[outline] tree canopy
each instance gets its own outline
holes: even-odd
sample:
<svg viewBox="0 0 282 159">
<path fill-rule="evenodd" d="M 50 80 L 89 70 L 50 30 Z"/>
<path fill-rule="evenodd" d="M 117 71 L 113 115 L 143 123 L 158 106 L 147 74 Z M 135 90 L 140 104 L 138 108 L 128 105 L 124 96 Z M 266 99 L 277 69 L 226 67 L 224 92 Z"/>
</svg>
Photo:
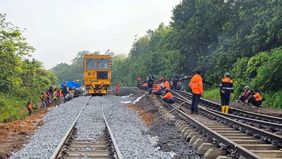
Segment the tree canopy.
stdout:
<svg viewBox="0 0 282 159">
<path fill-rule="evenodd" d="M 246 1 L 242 0 L 183 0 L 173 9 L 173 13 L 169 27 L 161 23 L 156 30 L 148 30 L 146 35 L 135 40 L 128 56 L 122 58 L 118 56 L 114 58 L 113 67 L 119 69 L 113 72 L 113 77 L 121 82 L 125 85 L 134 85 L 136 75 L 140 75 L 144 77 L 150 72 L 156 75 L 164 75 L 169 79 L 176 73 L 183 75 L 191 75 L 196 70 L 202 70 L 207 81 L 213 82 L 216 85 L 225 72 L 231 72 L 235 82 L 237 95 L 241 90 L 244 85 L 249 85 L 254 88 L 258 88 L 265 93 L 275 94 L 275 92 L 282 91 L 281 83 L 278 82 L 282 73 L 280 64 L 281 58 L 282 32 L 282 0 L 276 0 L 267 1 L 255 0 Z M 275 72 L 273 77 L 270 72 Z M 269 81 L 269 85 L 264 83 Z"/>
<path fill-rule="evenodd" d="M 56 76 L 50 71 L 44 69 L 41 62 L 37 60 L 31 58 L 34 48 L 28 44 L 25 38 L 23 37 L 22 32 L 19 28 L 10 23 L 6 21 L 5 14 L 0 14 L 0 122 L 9 118 L 19 118 L 19 109 L 24 106 L 24 102 L 29 98 L 33 99 L 36 103 L 41 92 L 49 87 L 49 85 L 56 82 Z"/>
</svg>

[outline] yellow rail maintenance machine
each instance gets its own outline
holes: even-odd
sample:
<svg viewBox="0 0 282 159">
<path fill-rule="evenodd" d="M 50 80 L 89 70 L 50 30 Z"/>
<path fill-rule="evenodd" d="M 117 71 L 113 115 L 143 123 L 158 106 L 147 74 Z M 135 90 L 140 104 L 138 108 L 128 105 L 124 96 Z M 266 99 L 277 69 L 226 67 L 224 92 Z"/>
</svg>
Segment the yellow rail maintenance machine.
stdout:
<svg viewBox="0 0 282 159">
<path fill-rule="evenodd" d="M 85 54 L 83 58 L 84 72 L 84 86 L 86 90 L 87 93 L 93 95 L 102 95 L 106 94 L 111 83 L 111 56 L 107 55 L 87 54 Z"/>
</svg>

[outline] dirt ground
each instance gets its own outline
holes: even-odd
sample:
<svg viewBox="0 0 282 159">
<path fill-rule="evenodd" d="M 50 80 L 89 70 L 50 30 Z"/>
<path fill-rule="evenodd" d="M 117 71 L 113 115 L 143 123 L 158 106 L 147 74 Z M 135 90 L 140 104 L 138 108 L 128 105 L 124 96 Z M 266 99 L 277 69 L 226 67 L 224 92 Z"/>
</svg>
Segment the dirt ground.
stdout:
<svg viewBox="0 0 282 159">
<path fill-rule="evenodd" d="M 137 112 L 138 112 L 139 116 L 145 124 L 146 126 L 150 126 L 154 122 L 154 118 L 156 115 L 157 109 L 154 107 L 153 106 L 152 100 L 150 99 L 150 95 L 145 95 L 142 99 L 135 104 L 128 104 L 128 108 L 133 110 Z M 121 91 L 121 95 L 126 95 L 133 94 L 133 96 L 137 98 L 138 97 L 143 96 L 141 95 L 148 93 L 136 88 L 132 88 L 128 87 L 129 88 L 122 88 Z"/>
<path fill-rule="evenodd" d="M 26 143 L 36 128 L 44 124 L 42 119 L 46 113 L 47 111 L 42 111 L 35 113 L 30 116 L 27 117 L 22 120 L 19 120 L 7 123 L 0 123 L 0 159 L 4 158 L 8 158 L 11 156 L 12 152 L 16 151 L 20 149 L 24 143 Z"/>
</svg>

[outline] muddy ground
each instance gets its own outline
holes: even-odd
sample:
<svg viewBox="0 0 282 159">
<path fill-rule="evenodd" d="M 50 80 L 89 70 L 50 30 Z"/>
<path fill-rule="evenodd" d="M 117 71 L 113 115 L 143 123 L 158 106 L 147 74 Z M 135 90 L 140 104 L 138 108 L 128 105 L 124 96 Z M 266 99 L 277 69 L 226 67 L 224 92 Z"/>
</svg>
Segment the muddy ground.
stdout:
<svg viewBox="0 0 282 159">
<path fill-rule="evenodd" d="M 19 120 L 7 123 L 0 123 L 0 159 L 4 158 L 8 158 L 11 156 L 12 152 L 19 150 L 22 146 L 24 144 L 28 141 L 29 138 L 33 133 L 39 126 L 43 125 L 43 121 L 42 119 L 46 113 L 46 112 L 42 111 L 34 114 L 23 119 L 24 120 Z"/>
</svg>

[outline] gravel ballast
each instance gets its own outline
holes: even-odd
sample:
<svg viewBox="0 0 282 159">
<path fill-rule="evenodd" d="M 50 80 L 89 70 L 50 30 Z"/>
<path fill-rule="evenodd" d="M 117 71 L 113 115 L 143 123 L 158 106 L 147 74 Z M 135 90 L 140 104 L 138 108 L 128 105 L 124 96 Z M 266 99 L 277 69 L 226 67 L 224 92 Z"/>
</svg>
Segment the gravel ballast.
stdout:
<svg viewBox="0 0 282 159">
<path fill-rule="evenodd" d="M 121 151 L 123 158 L 128 159 L 134 158 L 135 159 L 157 159 L 186 158 L 200 158 L 191 147 L 188 143 L 177 131 L 172 125 L 168 125 L 164 120 L 160 120 L 152 125 L 148 128 L 143 122 L 136 111 L 129 109 L 127 104 L 123 104 L 124 101 L 129 101 L 133 104 L 139 96 L 140 101 L 136 104 L 142 103 L 145 104 L 144 110 L 152 112 L 156 112 L 156 111 L 148 97 L 149 96 L 143 96 L 144 92 L 133 89 L 133 95 L 120 97 L 109 95 L 98 97 L 92 97 L 84 109 L 76 124 L 76 131 L 75 140 L 95 140 L 103 134 L 105 129 L 105 124 L 103 119 L 102 108 L 115 138 L 120 151 Z M 50 157 L 75 118 L 89 97 L 79 97 L 61 105 L 48 112 L 44 118 L 44 125 L 36 130 L 34 134 L 31 138 L 28 144 L 24 145 L 22 149 L 14 154 L 11 158 L 39 158 L 46 159 Z M 129 95 L 131 87 L 124 92 L 129 93 L 123 95 Z"/>
<path fill-rule="evenodd" d="M 147 133 L 151 135 L 152 136 L 158 136 L 158 142 L 156 146 L 161 147 L 159 148 L 163 151 L 171 152 L 171 151 L 175 153 L 174 159 L 199 159 L 203 158 L 199 156 L 196 151 L 189 143 L 177 130 L 173 124 L 169 124 L 165 121 L 162 119 L 152 125 Z"/>
<path fill-rule="evenodd" d="M 92 97 L 89 103 L 85 108 L 78 119 L 76 126 L 77 132 L 76 136 L 76 140 L 96 140 L 102 133 L 103 135 L 103 130 L 105 130 L 105 125 L 102 113 L 101 101 L 102 103 L 101 97 Z"/>
<path fill-rule="evenodd" d="M 110 100 L 104 100 L 105 102 L 103 103 L 107 119 L 115 137 L 120 150 L 124 158 L 145 159 L 143 158 L 154 159 L 170 159 L 171 157 L 169 153 L 160 151 L 156 148 L 154 146 L 149 139 L 149 136 L 145 133 L 148 129 L 143 123 L 136 112 L 131 110 L 127 108 L 127 105 L 120 103 L 123 99 L 119 97 L 111 96 L 109 97 L 101 97 L 103 98 L 107 98 Z"/>
<path fill-rule="evenodd" d="M 202 157 L 198 155 L 196 151 L 189 143 L 177 130 L 174 125 L 175 124 L 170 124 L 166 121 L 164 119 L 160 118 L 159 119 L 160 115 L 157 110 L 153 103 L 151 95 L 147 95 L 138 102 L 137 101 L 136 106 L 141 107 L 147 112 L 153 113 L 154 118 L 159 120 L 155 120 L 146 133 L 147 134 L 151 136 L 151 140 L 155 140 L 156 144 L 155 143 L 155 147 L 157 147 L 162 151 L 169 152 L 173 155 L 173 159 L 201 159 Z"/>
<path fill-rule="evenodd" d="M 62 104 L 55 108 L 49 111 L 43 119 L 44 125 L 36 130 L 27 144 L 25 144 L 23 148 L 17 152 L 13 154 L 12 158 L 20 159 L 23 158 L 36 158 L 45 159 L 50 158 L 53 152 L 72 123 L 83 106 L 86 102 L 89 97 L 79 97 L 67 102 Z"/>
</svg>

